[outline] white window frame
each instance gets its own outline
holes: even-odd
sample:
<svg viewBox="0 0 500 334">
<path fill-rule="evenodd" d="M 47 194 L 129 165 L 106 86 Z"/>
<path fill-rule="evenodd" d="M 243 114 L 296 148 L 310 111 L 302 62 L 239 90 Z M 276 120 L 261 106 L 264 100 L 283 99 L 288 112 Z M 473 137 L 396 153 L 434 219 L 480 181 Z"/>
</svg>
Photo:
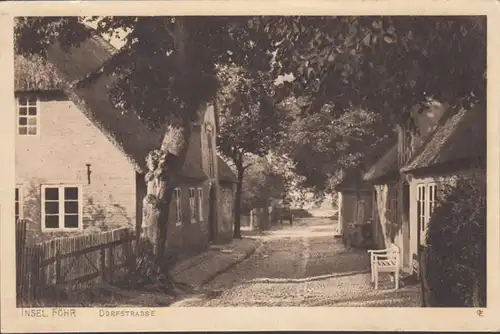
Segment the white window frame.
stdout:
<svg viewBox="0 0 500 334">
<path fill-rule="evenodd" d="M 198 214 L 198 218 L 200 222 L 202 222 L 204 221 L 203 214 L 203 188 L 199 187 L 197 190 Z"/>
<path fill-rule="evenodd" d="M 417 187 L 417 222 L 419 225 L 419 233 L 422 234 L 425 232 L 426 224 L 426 209 L 427 205 L 426 200 L 426 184 L 418 184 Z M 419 211 L 420 208 L 420 213 Z"/>
<path fill-rule="evenodd" d="M 19 219 L 24 219 L 24 205 L 23 190 L 22 186 L 16 186 L 15 188 L 15 192 L 16 190 L 18 194 L 18 200 L 15 200 L 15 204 L 19 205 L 18 206 L 18 208 L 19 214 L 17 220 L 15 217 L 15 220 L 16 224 Z"/>
<path fill-rule="evenodd" d="M 29 100 L 33 95 L 26 94 L 16 97 L 16 134 L 20 136 L 35 137 L 39 136 L 40 132 L 40 101 L 38 96 L 34 96 L 36 100 L 34 105 L 30 105 Z M 36 125 L 35 123 L 36 134 L 29 134 L 28 127 L 29 119 L 35 119 Z M 21 127 L 26 127 L 26 134 L 21 134 L 20 131 L 21 125 L 19 123 L 20 117 L 24 117 L 28 120 L 26 126 Z M 36 116 L 29 115 L 29 107 L 36 107 Z M 20 108 L 23 106 L 27 108 L 26 115 L 20 115 Z M 27 105 L 21 105 L 20 103 L 20 98 L 27 98 Z"/>
<path fill-rule="evenodd" d="M 41 228 L 42 232 L 54 232 L 63 231 L 68 232 L 81 231 L 83 228 L 83 198 L 82 193 L 83 187 L 79 184 L 45 184 L 41 186 Z M 65 214 L 64 203 L 65 205 L 64 190 L 67 188 L 78 188 L 78 227 L 72 228 L 64 226 L 64 218 Z M 59 208 L 58 213 L 59 223 L 59 227 L 55 228 L 47 228 L 45 221 L 45 205 L 46 201 L 45 196 L 45 190 L 48 188 L 58 188 L 58 201 Z"/>
<path fill-rule="evenodd" d="M 426 196 L 427 202 L 427 210 L 426 225 L 428 224 L 436 206 L 437 187 L 437 183 L 428 183 L 427 186 L 427 198 Z"/>
<path fill-rule="evenodd" d="M 423 237 L 425 237 L 430 219 L 435 209 L 437 201 L 438 184 L 434 182 L 428 182 L 426 183 L 421 183 L 417 185 L 417 216 L 418 215 L 418 206 L 420 206 L 420 216 L 418 216 L 416 221 L 420 223 L 420 228 L 419 232 L 421 235 L 421 244 L 425 243 L 424 242 Z"/>
<path fill-rule="evenodd" d="M 190 187 L 189 190 L 189 199 L 190 221 L 191 223 L 195 223 L 197 222 L 196 211 L 196 192 L 194 187 Z"/>
<path fill-rule="evenodd" d="M 175 210 L 176 216 L 176 226 L 180 226 L 182 223 L 182 203 L 181 199 L 182 193 L 180 188 L 175 188 L 174 191 L 174 196 L 176 211 Z"/>
</svg>

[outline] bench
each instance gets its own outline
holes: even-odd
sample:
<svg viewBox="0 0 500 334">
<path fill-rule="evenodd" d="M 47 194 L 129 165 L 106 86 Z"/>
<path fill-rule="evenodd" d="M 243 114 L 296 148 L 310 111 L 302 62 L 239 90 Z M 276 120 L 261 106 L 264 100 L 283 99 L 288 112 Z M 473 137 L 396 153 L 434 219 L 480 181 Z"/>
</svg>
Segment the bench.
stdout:
<svg viewBox="0 0 500 334">
<path fill-rule="evenodd" d="M 379 273 L 387 272 L 388 273 L 395 273 L 395 289 L 397 290 L 399 287 L 400 254 L 400 250 L 397 246 L 393 244 L 390 248 L 378 250 L 367 250 L 370 254 L 371 278 L 371 282 L 375 284 L 375 289 L 378 289 L 378 281 Z"/>
</svg>

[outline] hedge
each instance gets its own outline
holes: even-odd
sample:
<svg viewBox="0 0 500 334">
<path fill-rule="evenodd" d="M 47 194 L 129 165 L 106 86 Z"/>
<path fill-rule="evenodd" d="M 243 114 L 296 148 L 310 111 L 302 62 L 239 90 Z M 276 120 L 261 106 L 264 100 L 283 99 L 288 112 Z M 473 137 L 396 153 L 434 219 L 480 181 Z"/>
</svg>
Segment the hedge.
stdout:
<svg viewBox="0 0 500 334">
<path fill-rule="evenodd" d="M 442 198 L 430 219 L 426 236 L 428 256 L 425 265 L 427 288 L 427 306 L 442 307 L 465 307 L 469 306 L 480 307 L 486 307 L 486 185 L 485 170 L 469 178 L 459 177 L 454 185 L 445 185 L 442 191 Z"/>
</svg>

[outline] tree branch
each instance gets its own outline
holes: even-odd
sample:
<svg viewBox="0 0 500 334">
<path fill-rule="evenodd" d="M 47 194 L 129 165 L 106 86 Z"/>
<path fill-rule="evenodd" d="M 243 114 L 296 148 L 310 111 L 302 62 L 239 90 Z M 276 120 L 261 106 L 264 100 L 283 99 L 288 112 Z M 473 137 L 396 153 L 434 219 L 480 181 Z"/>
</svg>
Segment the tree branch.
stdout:
<svg viewBox="0 0 500 334">
<path fill-rule="evenodd" d="M 315 101 L 309 105 L 308 111 L 306 112 L 311 113 L 315 107 L 319 104 L 317 102 L 319 98 L 317 96 L 324 87 L 324 85 L 327 79 L 332 72 L 331 70 L 334 63 L 332 63 L 326 68 L 325 73 L 321 79 L 315 92 L 314 93 L 315 97 Z M 356 42 L 355 42 L 350 45 L 345 45 L 346 49 L 345 53 L 348 53 L 350 48 L 358 46 L 370 33 L 371 32 L 368 32 L 360 39 Z M 327 59 L 333 54 L 336 49 L 337 51 L 336 47 L 331 47 L 331 48 L 326 58 Z"/>
<path fill-rule="evenodd" d="M 243 166 L 243 170 L 245 170 L 252 166 L 253 165 L 255 164 L 253 163 L 249 163 Z"/>
</svg>

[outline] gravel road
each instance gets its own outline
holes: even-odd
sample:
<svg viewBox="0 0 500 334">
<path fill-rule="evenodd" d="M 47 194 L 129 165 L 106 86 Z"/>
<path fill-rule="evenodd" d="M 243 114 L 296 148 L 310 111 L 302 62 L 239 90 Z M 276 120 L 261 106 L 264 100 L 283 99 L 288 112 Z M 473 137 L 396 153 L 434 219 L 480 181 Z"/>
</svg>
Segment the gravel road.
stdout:
<svg viewBox="0 0 500 334">
<path fill-rule="evenodd" d="M 188 299 L 171 306 L 329 306 L 419 306 L 418 288 L 409 286 L 401 288 L 397 291 L 390 291 L 393 285 L 388 278 L 383 281 L 378 291 L 374 290 L 370 281 L 369 268 L 369 259 L 365 250 L 346 250 L 339 239 L 333 238 L 333 222 L 327 219 L 313 218 L 300 220 L 292 226 L 286 225 L 280 229 L 271 231 L 259 237 L 263 239 L 261 245 L 250 258 L 207 283 L 204 288 L 211 291 L 210 297 Z"/>
</svg>

